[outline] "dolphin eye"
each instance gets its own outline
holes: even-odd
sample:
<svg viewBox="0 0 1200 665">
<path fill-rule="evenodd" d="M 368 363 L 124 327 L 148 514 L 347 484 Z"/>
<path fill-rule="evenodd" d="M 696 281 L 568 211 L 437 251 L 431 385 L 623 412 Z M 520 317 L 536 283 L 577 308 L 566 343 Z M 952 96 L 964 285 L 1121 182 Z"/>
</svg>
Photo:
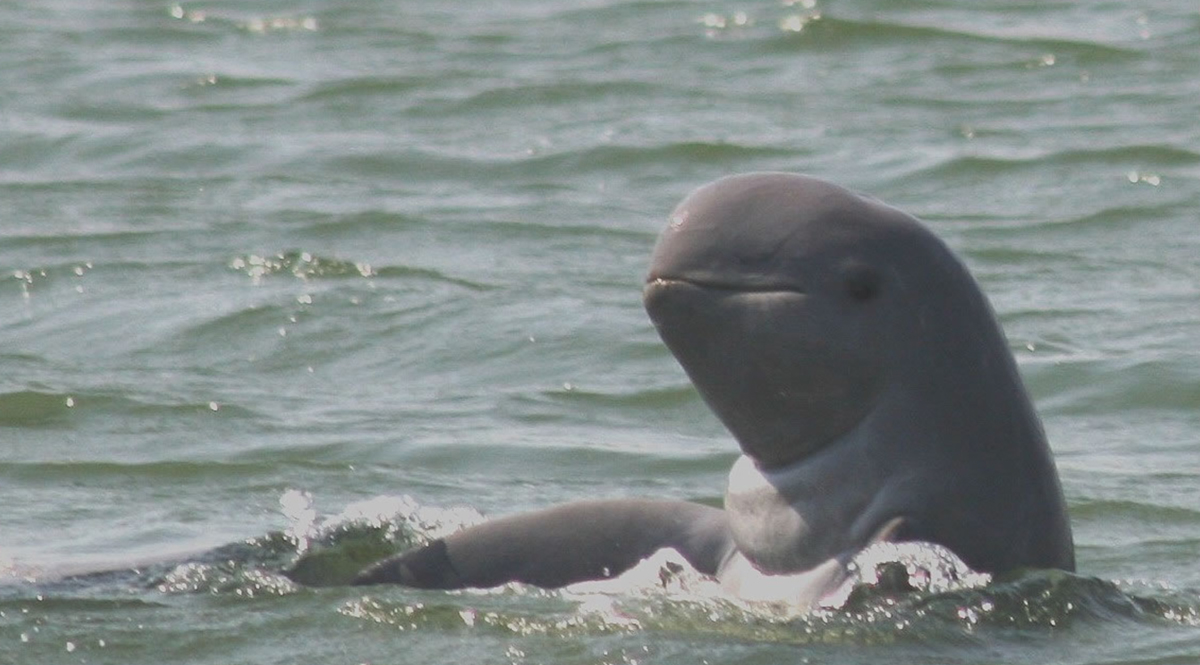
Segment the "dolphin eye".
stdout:
<svg viewBox="0 0 1200 665">
<path fill-rule="evenodd" d="M 843 281 L 847 294 L 856 301 L 866 302 L 874 298 L 878 293 L 881 287 L 881 277 L 878 271 L 868 265 L 857 262 L 850 262 L 843 269 Z"/>
</svg>

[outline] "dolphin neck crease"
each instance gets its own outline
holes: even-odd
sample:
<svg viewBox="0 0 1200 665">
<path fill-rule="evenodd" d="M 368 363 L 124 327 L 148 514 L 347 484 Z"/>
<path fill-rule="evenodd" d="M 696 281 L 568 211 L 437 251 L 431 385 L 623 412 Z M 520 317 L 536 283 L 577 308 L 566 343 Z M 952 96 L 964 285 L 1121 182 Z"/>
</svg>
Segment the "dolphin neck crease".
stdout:
<svg viewBox="0 0 1200 665">
<path fill-rule="evenodd" d="M 871 509 L 881 503 L 894 485 L 905 480 L 903 475 L 883 473 L 871 458 L 872 446 L 869 435 L 861 424 L 812 456 L 781 467 L 761 468 L 751 457 L 743 455 L 738 458 L 730 472 L 725 504 L 733 537 L 740 551 L 764 573 L 781 574 L 807 569 L 865 545 L 883 523 L 898 516 Z"/>
</svg>

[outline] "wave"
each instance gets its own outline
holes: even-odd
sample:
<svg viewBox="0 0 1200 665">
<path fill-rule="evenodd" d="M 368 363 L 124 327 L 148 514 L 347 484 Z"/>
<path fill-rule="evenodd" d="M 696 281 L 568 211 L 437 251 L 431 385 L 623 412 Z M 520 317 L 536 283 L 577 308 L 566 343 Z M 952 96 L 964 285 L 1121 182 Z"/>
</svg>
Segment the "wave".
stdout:
<svg viewBox="0 0 1200 665">
<path fill-rule="evenodd" d="M 1151 358 L 1142 356 L 1130 358 L 1118 353 L 1058 354 L 1047 364 L 1029 369 L 1030 384 L 1044 397 L 1040 400 L 1045 412 L 1054 414 L 1125 413 L 1140 411 L 1171 413 L 1189 413 L 1200 403 L 1200 380 L 1196 368 L 1180 362 L 1177 357 Z"/>
<path fill-rule="evenodd" d="M 749 641 L 789 644 L 935 644 L 1030 635 L 1082 626 L 1102 627 L 1131 622 L 1142 625 L 1200 625 L 1200 594 L 1167 586 L 1132 586 L 1060 571 L 1022 571 L 992 579 L 975 573 L 942 548 L 912 542 L 875 547 L 858 556 L 852 566 L 852 581 L 837 602 L 811 612 L 782 603 L 743 602 L 726 596 L 715 582 L 691 569 L 682 559 L 665 550 L 617 579 L 548 591 L 516 584 L 485 591 L 433 592 L 399 588 L 348 589 L 339 613 L 350 619 L 420 631 L 464 630 L 506 634 L 589 635 L 628 631 L 728 637 Z M 339 515 L 319 517 L 307 493 L 291 490 L 281 495 L 280 506 L 289 527 L 179 559 L 139 562 L 88 572 L 35 571 L 10 560 L 0 572 L 0 607 L 15 607 L 32 598 L 57 603 L 165 603 L 171 595 L 209 594 L 233 603 L 264 595 L 295 596 L 315 587 L 342 589 L 363 566 L 396 551 L 421 544 L 484 519 L 471 508 L 445 509 L 424 505 L 407 496 L 378 497 L 347 506 Z"/>
<path fill-rule="evenodd" d="M 796 34 L 786 34 L 793 31 L 781 30 L 775 37 L 774 45 L 778 49 L 791 49 L 796 47 L 847 50 L 857 50 L 865 47 L 877 47 L 882 44 L 929 44 L 933 42 L 949 42 L 959 44 L 948 48 L 965 48 L 969 45 L 997 45 L 1044 52 L 1067 53 L 1088 65 L 1141 58 L 1143 54 L 1140 50 L 1126 45 L 1109 44 L 1093 40 L 1008 34 L 1001 31 L 988 31 L 961 26 L 924 24 L 904 21 L 886 21 L 838 16 L 836 11 L 809 14 L 803 28 Z"/>
<path fill-rule="evenodd" d="M 323 159 L 322 170 L 372 177 L 385 175 L 390 179 L 404 179 L 422 181 L 446 178 L 473 179 L 479 182 L 501 182 L 533 177 L 545 178 L 571 172 L 576 177 L 597 173 L 608 174 L 641 167 L 662 168 L 678 168 L 672 165 L 687 164 L 690 169 L 710 164 L 729 170 L 749 168 L 767 161 L 775 162 L 794 158 L 804 152 L 794 147 L 778 145 L 758 145 L 725 141 L 681 141 L 646 145 L 596 144 L 559 151 L 524 149 L 508 154 L 483 155 L 475 153 L 410 150 L 391 150 L 330 157 Z"/>
<path fill-rule="evenodd" d="M 163 394 L 141 395 L 131 391 L 127 393 L 106 389 L 86 388 L 78 391 L 56 392 L 27 389 L 0 393 L 0 426 L 23 427 L 47 427 L 65 423 L 72 418 L 85 418 L 93 415 L 105 418 L 123 415 L 148 424 L 175 418 L 187 418 L 219 411 L 223 418 L 254 418 L 260 416 L 255 412 L 239 405 L 219 403 L 215 401 L 199 402 L 180 397 L 177 401 Z M 69 466 L 76 463 L 63 463 Z"/>
<path fill-rule="evenodd" d="M 25 427 L 51 424 L 66 419 L 75 405 L 75 398 L 68 394 L 31 390 L 21 390 L 10 392 L 0 393 L 0 426 L 17 427 Z"/>
<path fill-rule="evenodd" d="M 1078 166 L 1098 164 L 1110 164 L 1120 166 L 1136 165 L 1151 168 L 1194 165 L 1200 163 L 1200 152 L 1167 145 L 1129 145 L 1089 149 L 1049 150 L 1030 149 L 1024 155 L 1007 155 L 963 154 L 955 155 L 931 166 L 909 173 L 908 177 L 940 181 L 977 177 L 981 175 L 995 175 L 1032 169 L 1042 170 L 1049 166 Z"/>
</svg>

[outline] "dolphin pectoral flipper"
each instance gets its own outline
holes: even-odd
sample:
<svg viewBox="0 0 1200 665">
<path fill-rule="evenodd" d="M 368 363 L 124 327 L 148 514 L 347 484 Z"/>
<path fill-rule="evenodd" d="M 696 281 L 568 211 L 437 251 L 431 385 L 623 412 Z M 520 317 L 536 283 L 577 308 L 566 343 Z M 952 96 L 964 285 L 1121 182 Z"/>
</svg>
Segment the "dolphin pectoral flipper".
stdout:
<svg viewBox="0 0 1200 665">
<path fill-rule="evenodd" d="M 419 588 L 449 589 L 470 587 L 485 588 L 512 582 L 520 582 L 548 588 L 617 576 L 660 549 L 675 548 L 700 572 L 714 575 L 734 549 L 724 510 L 684 501 L 609 500 L 577 502 L 489 521 L 378 562 L 361 572 L 354 580 L 354 585 L 389 583 Z"/>
</svg>

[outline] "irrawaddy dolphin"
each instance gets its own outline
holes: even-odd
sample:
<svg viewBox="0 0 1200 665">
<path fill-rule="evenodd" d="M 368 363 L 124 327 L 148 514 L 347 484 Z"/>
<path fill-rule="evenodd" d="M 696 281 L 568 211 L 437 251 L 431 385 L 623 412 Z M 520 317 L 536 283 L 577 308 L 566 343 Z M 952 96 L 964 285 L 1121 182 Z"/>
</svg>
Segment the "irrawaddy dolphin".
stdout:
<svg viewBox="0 0 1200 665">
<path fill-rule="evenodd" d="M 1020 568 L 1074 569 L 1073 540 L 1058 476 L 1042 429 L 995 315 L 973 278 L 949 249 L 914 217 L 873 199 L 816 178 L 782 173 L 758 173 L 725 177 L 695 190 L 675 209 L 654 250 L 643 300 L 656 329 L 708 405 L 733 435 L 742 452 L 731 470 L 723 509 L 678 500 L 591 500 L 496 519 L 378 562 L 357 575 L 357 584 L 392 583 L 424 588 L 488 587 L 516 581 L 548 588 L 616 576 L 662 548 L 674 548 L 698 571 L 715 577 L 736 594 L 755 578 L 799 581 L 794 601 L 813 604 L 842 584 L 853 556 L 878 541 L 921 541 L 945 546 L 976 571 L 998 573 Z"/>
</svg>

